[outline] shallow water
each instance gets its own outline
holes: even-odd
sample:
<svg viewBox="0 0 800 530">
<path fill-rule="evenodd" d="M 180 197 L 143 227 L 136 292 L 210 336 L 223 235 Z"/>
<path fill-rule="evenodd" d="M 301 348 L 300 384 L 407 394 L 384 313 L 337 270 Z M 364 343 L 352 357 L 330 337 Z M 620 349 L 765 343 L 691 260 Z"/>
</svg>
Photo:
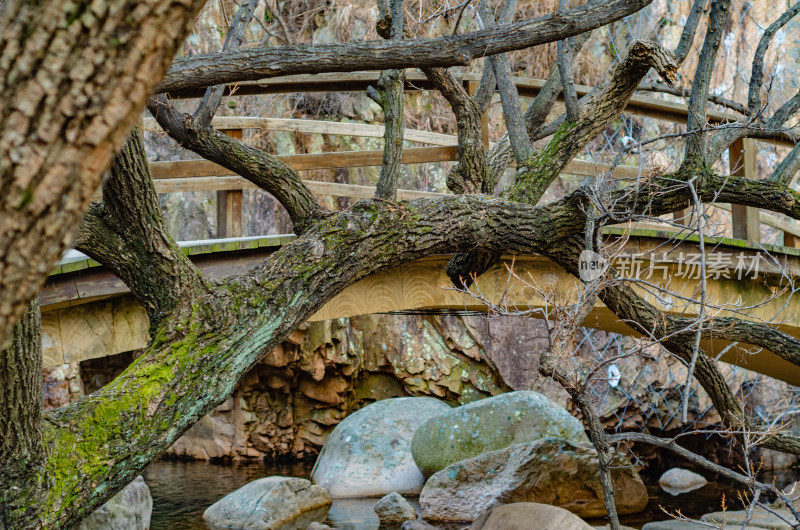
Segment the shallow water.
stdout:
<svg viewBox="0 0 800 530">
<path fill-rule="evenodd" d="M 234 464 L 212 464 L 204 462 L 186 462 L 161 460 L 152 464 L 143 474 L 150 489 L 154 503 L 151 524 L 151 530 L 174 530 L 205 529 L 202 514 L 206 508 L 227 494 L 255 479 L 276 475 L 308 478 L 314 462 L 277 462 Z M 728 509 L 740 509 L 736 502 L 737 488 L 730 484 L 710 482 L 705 487 L 676 496 L 665 493 L 655 484 L 648 484 L 650 501 L 645 511 L 637 514 L 621 517 L 621 523 L 638 528 L 647 522 L 669 519 L 661 507 L 673 513 L 679 509 L 684 516 L 696 517 L 709 512 L 720 510 L 722 495 L 726 497 Z M 287 525 L 284 530 L 303 530 L 314 519 L 338 529 L 351 530 L 374 530 L 379 528 L 379 522 L 372 509 L 377 499 L 340 499 L 335 501 L 326 514 L 324 509 L 295 525 Z M 796 472 L 778 479 L 777 483 L 782 484 L 795 478 Z M 411 502 L 419 510 L 417 499 L 411 498 Z M 604 521 L 596 520 L 589 523 L 603 525 Z M 466 525 L 456 525 L 456 529 Z"/>
<path fill-rule="evenodd" d="M 202 515 L 206 508 L 227 494 L 258 478 L 275 475 L 308 478 L 314 462 L 279 462 L 232 464 L 212 464 L 204 462 L 188 462 L 163 460 L 154 463 L 143 473 L 154 501 L 151 523 L 151 530 L 177 530 L 205 528 Z M 297 527 L 302 530 L 313 520 L 323 522 L 338 529 L 351 530 L 378 529 L 379 521 L 372 509 L 378 499 L 337 499 L 330 508 L 315 513 L 298 524 L 286 525 L 283 530 L 293 530 Z M 410 498 L 411 503 L 419 510 L 417 499 Z"/>
</svg>

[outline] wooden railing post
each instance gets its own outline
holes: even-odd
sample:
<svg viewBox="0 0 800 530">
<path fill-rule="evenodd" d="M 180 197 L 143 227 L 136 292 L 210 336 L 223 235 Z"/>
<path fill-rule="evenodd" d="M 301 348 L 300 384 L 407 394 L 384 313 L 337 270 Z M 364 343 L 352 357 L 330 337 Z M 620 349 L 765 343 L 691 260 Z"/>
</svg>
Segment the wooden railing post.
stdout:
<svg viewBox="0 0 800 530">
<path fill-rule="evenodd" d="M 756 143 L 751 139 L 744 138 L 736 141 L 729 147 L 729 162 L 731 175 L 752 179 L 757 179 L 756 156 Z M 760 214 L 757 208 L 733 204 L 732 209 L 732 225 L 734 238 L 756 242 L 760 242 Z"/>
<path fill-rule="evenodd" d="M 217 238 L 224 238 L 241 237 L 243 233 L 242 226 L 242 208 L 243 190 L 222 190 L 217 192 Z M 226 134 L 236 139 L 242 140 L 242 129 L 225 130 Z"/>
</svg>

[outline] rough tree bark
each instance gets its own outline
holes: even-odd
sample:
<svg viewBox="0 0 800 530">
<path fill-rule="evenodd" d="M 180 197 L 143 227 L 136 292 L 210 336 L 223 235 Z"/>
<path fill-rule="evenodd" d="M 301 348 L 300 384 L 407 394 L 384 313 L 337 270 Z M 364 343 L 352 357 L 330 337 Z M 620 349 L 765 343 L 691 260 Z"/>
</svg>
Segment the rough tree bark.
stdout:
<svg viewBox="0 0 800 530">
<path fill-rule="evenodd" d="M 434 67 L 465 65 L 472 59 L 530 47 L 579 34 L 600 27 L 637 11 L 650 4 L 652 0 L 594 0 L 558 15 L 551 15 L 464 35 L 455 35 L 431 39 L 407 39 L 399 41 L 371 41 L 321 45 L 299 45 L 257 49 L 225 54 L 206 54 L 178 59 L 171 66 L 163 80 L 154 88 L 157 93 L 294 74 Z"/>
<path fill-rule="evenodd" d="M 137 2 L 124 0 L 94 3 L 57 0 L 34 2 L 7 0 L 0 15 L 0 152 L 0 320 L 0 344 L 5 343 L 13 326 L 67 246 L 110 162 L 155 84 L 162 76 L 203 2 L 198 0 Z"/>
<path fill-rule="evenodd" d="M 43 400 L 43 388 L 41 342 L 41 320 L 38 299 L 34 299 L 13 329 L 7 347 L 0 352 L 0 379 L 7 387 L 7 392 L 0 392 L 0 431 L 3 435 L 0 439 L 0 484 L 17 487 L 3 487 L 0 491 L 0 528 L 22 527 L 16 523 L 29 521 L 34 511 L 31 506 L 33 499 L 28 493 L 37 492 L 50 485 L 50 478 L 41 472 L 45 458 L 45 449 L 42 438 Z"/>
</svg>

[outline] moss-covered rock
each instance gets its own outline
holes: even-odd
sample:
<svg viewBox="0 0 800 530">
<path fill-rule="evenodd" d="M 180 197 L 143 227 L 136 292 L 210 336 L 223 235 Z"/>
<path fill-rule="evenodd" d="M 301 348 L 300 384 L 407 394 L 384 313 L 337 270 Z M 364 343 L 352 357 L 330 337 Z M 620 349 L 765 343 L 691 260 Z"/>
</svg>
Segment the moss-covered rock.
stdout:
<svg viewBox="0 0 800 530">
<path fill-rule="evenodd" d="M 516 443 L 530 442 L 547 437 L 559 438 L 574 442 L 588 442 L 582 423 L 540 393 L 531 391 L 516 391 L 478 401 L 449 410 L 440 415 L 425 422 L 415 432 L 412 443 L 412 452 L 415 462 L 424 475 L 428 476 L 454 463 L 491 451 L 502 449 Z"/>
</svg>

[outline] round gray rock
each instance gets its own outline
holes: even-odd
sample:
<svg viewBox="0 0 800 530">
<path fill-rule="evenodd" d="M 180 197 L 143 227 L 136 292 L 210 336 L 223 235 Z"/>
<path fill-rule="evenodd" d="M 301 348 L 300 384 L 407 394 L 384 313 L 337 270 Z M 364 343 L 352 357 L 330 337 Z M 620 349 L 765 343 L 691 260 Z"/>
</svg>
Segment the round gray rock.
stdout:
<svg viewBox="0 0 800 530">
<path fill-rule="evenodd" d="M 323 487 L 335 498 L 358 497 L 378 497 L 394 492 L 406 495 L 415 495 L 420 492 L 424 483 L 424 477 L 417 467 L 411 454 L 411 439 L 419 425 L 449 409 L 449 405 L 434 398 L 420 397 L 383 399 L 357 411 L 338 424 L 325 442 L 312 471 L 312 481 Z"/>
<path fill-rule="evenodd" d="M 417 519 L 417 515 L 412 505 L 402 496 L 395 491 L 381 498 L 375 506 L 374 510 L 382 524 L 401 523 L 405 521 Z"/>
<path fill-rule="evenodd" d="M 229 494 L 204 511 L 203 517 L 207 525 L 213 528 L 232 528 L 244 530 L 268 530 L 276 528 L 300 516 L 305 512 L 331 504 L 331 498 L 325 490 L 305 479 L 275 476 L 256 480 Z"/>
<path fill-rule="evenodd" d="M 149 489 L 143 478 L 139 476 L 98 509 L 82 521 L 76 530 L 124 529 L 129 530 L 149 530 L 153 502 Z"/>
<path fill-rule="evenodd" d="M 414 461 L 426 477 L 454 463 L 488 452 L 505 448 L 516 443 L 531 442 L 548 437 L 558 438 L 578 443 L 589 441 L 579 420 L 538 392 L 530 391 L 516 391 L 485 399 L 452 409 L 423 423 L 414 434 L 412 445 Z"/>
<path fill-rule="evenodd" d="M 663 474 L 659 479 L 659 484 L 664 491 L 673 495 L 689 492 L 707 485 L 707 480 L 699 474 L 683 468 L 671 468 Z"/>
<path fill-rule="evenodd" d="M 568 511 L 551 505 L 536 503 L 522 502 L 498 506 L 489 510 L 485 513 L 469 527 L 469 530 L 529 530 L 534 527 L 538 530 L 592 530 L 592 527 L 580 518 Z"/>
</svg>

